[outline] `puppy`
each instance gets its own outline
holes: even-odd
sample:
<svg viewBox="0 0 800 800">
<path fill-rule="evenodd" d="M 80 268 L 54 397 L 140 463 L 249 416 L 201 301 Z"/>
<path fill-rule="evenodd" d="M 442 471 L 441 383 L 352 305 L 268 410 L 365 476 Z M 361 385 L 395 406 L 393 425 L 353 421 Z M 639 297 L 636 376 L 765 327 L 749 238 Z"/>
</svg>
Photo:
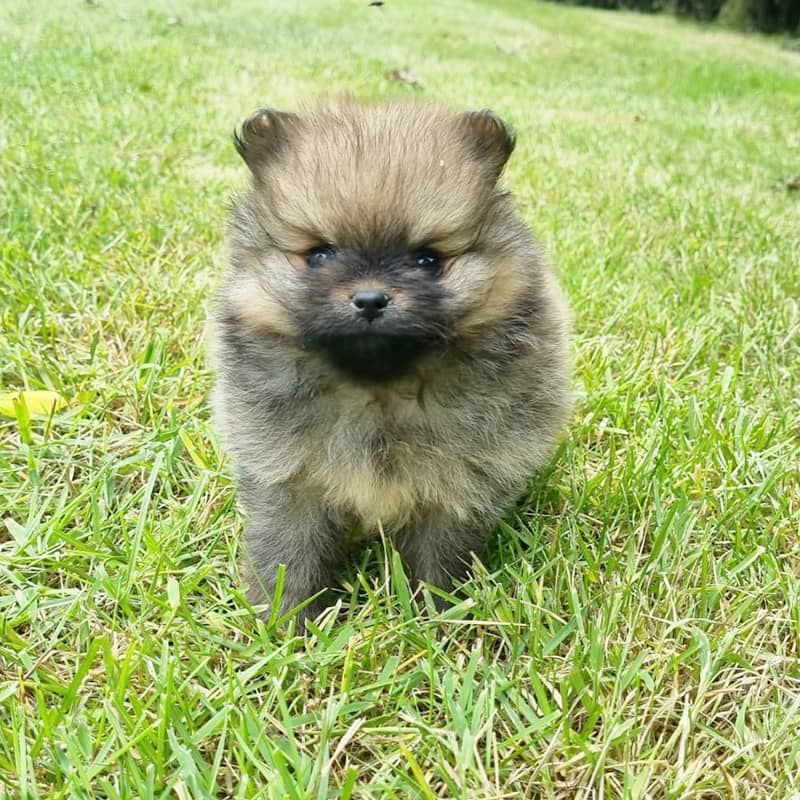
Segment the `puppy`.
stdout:
<svg viewBox="0 0 800 800">
<path fill-rule="evenodd" d="M 300 612 L 300 624 L 323 609 L 345 555 L 345 535 L 350 528 L 391 533 L 412 577 L 448 589 L 465 576 L 472 553 L 480 554 L 494 525 L 548 456 L 569 411 L 567 309 L 532 235 L 496 183 L 515 145 L 510 129 L 490 111 L 453 113 L 435 105 L 403 102 L 374 105 L 339 100 L 300 115 L 263 108 L 248 119 L 235 136 L 236 147 L 252 173 L 252 187 L 234 209 L 230 237 L 230 266 L 216 303 L 213 343 L 217 372 L 214 402 L 216 420 L 233 458 L 239 492 L 247 514 L 246 539 L 254 602 L 271 602 L 280 565 L 285 565 L 280 613 L 320 594 Z"/>
</svg>

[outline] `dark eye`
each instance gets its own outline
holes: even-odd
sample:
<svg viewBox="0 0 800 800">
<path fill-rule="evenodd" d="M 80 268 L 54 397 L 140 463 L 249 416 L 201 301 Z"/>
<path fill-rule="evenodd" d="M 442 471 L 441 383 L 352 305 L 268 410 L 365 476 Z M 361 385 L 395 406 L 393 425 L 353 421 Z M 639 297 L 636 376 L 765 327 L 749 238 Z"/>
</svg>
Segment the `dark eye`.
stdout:
<svg viewBox="0 0 800 800">
<path fill-rule="evenodd" d="M 412 258 L 415 265 L 428 271 L 435 272 L 441 268 L 442 262 L 442 257 L 438 252 L 430 248 L 424 248 L 413 253 Z"/>
<path fill-rule="evenodd" d="M 327 262 L 334 259 L 337 254 L 336 249 L 330 245 L 321 245 L 310 250 L 307 255 L 306 260 L 309 267 L 318 267 Z"/>
</svg>

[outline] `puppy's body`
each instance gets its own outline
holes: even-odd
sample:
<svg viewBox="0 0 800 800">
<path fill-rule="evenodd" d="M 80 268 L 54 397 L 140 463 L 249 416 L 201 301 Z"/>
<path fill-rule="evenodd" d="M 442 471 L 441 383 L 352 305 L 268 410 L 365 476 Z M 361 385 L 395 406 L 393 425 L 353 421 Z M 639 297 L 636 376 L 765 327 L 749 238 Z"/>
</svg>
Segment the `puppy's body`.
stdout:
<svg viewBox="0 0 800 800">
<path fill-rule="evenodd" d="M 547 456 L 568 409 L 565 306 L 531 236 L 495 183 L 514 144 L 503 123 L 486 113 L 454 115 L 434 107 L 404 104 L 371 107 L 347 103 L 326 107 L 306 117 L 262 111 L 245 124 L 237 146 L 254 174 L 254 187 L 234 211 L 230 268 L 217 305 L 215 347 L 219 375 L 215 395 L 216 414 L 234 458 L 240 491 L 248 514 L 247 549 L 263 599 L 271 597 L 279 564 L 286 564 L 282 606 L 289 609 L 331 584 L 342 557 L 344 533 L 351 524 L 391 532 L 414 577 L 446 587 L 464 573 L 471 552 L 480 552 L 492 527 Z M 322 598 L 305 611 L 308 616 L 325 605 Z"/>
</svg>

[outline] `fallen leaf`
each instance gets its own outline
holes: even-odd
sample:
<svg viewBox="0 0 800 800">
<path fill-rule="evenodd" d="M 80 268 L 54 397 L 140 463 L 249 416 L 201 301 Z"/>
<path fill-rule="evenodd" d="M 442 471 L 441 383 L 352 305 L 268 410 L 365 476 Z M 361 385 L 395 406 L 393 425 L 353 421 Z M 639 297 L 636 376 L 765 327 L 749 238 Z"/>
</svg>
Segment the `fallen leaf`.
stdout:
<svg viewBox="0 0 800 800">
<path fill-rule="evenodd" d="M 18 418 L 18 404 L 22 404 L 30 414 L 48 415 L 66 405 L 64 398 L 54 391 L 41 390 L 39 391 L 21 391 L 0 393 L 0 414 L 14 418 Z"/>
</svg>

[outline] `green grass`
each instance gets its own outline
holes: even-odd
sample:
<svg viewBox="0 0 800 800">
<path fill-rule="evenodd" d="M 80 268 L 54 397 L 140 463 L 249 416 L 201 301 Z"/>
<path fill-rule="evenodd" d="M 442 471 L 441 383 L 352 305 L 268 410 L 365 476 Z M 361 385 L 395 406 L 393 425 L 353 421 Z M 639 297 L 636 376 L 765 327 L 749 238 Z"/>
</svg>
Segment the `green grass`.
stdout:
<svg viewBox="0 0 800 800">
<path fill-rule="evenodd" d="M 795 798 L 800 796 L 800 276 L 800 196 L 777 183 L 800 172 L 800 58 L 775 42 L 681 24 L 670 18 L 603 13 L 528 2 L 329 2 L 15 2 L 0 10 L 0 389 L 53 389 L 69 404 L 50 418 L 0 419 L 0 642 L 0 797 L 17 798 L 549 798 Z M 505 178 L 551 255 L 574 308 L 577 408 L 564 445 L 498 534 L 467 590 L 469 603 L 426 621 L 419 616 L 391 552 L 376 544 L 347 575 L 338 621 L 332 613 L 304 640 L 255 623 L 237 582 L 241 527 L 228 468 L 209 423 L 202 325 L 223 264 L 226 207 L 247 178 L 228 137 L 234 123 L 263 102 L 286 108 L 340 89 L 374 98 L 416 93 L 463 107 L 491 106 L 516 126 L 520 142 Z M 412 68 L 424 84 L 420 90 L 387 79 L 395 68 Z"/>
</svg>

